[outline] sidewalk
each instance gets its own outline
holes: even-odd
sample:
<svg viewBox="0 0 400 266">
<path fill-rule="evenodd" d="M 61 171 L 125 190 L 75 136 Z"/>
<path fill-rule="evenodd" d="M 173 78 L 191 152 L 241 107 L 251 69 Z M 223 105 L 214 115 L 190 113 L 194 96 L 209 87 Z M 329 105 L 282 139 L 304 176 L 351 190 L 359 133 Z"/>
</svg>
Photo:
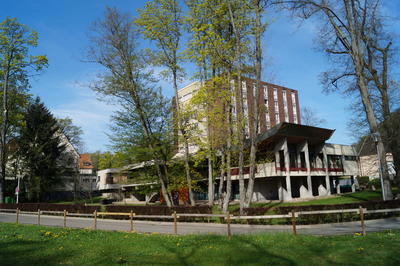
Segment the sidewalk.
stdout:
<svg viewBox="0 0 400 266">
<path fill-rule="evenodd" d="M 322 235 L 334 235 L 353 234 L 361 231 L 360 226 L 360 221 L 356 222 L 351 222 L 327 224 L 309 225 L 297 225 L 297 231 L 299 234 Z M 218 234 L 227 235 L 227 225 L 214 223 L 197 223 L 177 222 L 177 234 Z M 247 234 L 267 232 L 267 233 L 284 232 L 292 232 L 292 225 L 257 225 L 231 224 L 231 228 L 232 234 Z M 142 233 L 150 233 L 173 234 L 174 230 L 174 226 L 172 222 L 136 221 L 134 221 L 134 231 Z M 366 231 L 369 232 L 381 231 L 393 229 L 400 229 L 400 217 L 391 218 L 366 221 Z M 97 229 L 111 231 L 126 231 L 130 230 L 130 220 L 98 219 L 97 220 Z M 94 222 L 93 218 L 89 218 L 67 217 L 67 227 L 76 228 L 93 228 Z M 41 219 L 40 224 L 46 226 L 52 226 L 63 227 L 63 217 L 46 215 L 41 215 Z M 22 224 L 38 224 L 37 215 L 25 214 L 20 214 L 19 221 Z M 11 213 L 0 213 L 0 222 L 9 222 L 14 223 L 16 220 L 16 215 Z"/>
</svg>

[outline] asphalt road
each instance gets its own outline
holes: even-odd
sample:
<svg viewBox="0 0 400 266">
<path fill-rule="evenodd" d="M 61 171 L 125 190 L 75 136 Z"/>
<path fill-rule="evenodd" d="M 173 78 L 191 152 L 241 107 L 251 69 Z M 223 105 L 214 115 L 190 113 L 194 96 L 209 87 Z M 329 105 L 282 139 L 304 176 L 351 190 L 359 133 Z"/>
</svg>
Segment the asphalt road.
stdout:
<svg viewBox="0 0 400 266">
<path fill-rule="evenodd" d="M 299 234 L 324 235 L 334 235 L 353 234 L 361 231 L 360 222 L 348 222 L 344 223 L 329 224 L 313 225 L 300 225 L 296 227 Z M 178 234 L 227 234 L 227 224 L 203 223 L 190 223 L 178 222 L 177 228 Z M 292 225 L 252 225 L 232 224 L 231 227 L 232 234 L 247 234 L 265 232 L 292 232 Z M 173 234 L 174 230 L 173 223 L 169 222 L 134 221 L 134 230 L 141 233 L 150 233 Z M 366 228 L 367 232 L 372 232 L 393 229 L 400 229 L 400 217 L 366 221 Z M 116 231 L 130 231 L 130 220 L 121 220 L 101 219 L 97 218 L 97 229 L 101 230 Z M 94 228 L 94 218 L 67 217 L 67 227 L 76 228 Z M 63 217 L 59 216 L 41 215 L 40 224 L 46 226 L 55 226 L 62 227 L 64 222 Z M 19 218 L 19 222 L 23 224 L 38 224 L 38 219 L 37 215 L 25 214 L 20 214 Z M 16 213 L 0 213 L 0 222 L 8 222 L 12 223 L 16 222 Z"/>
</svg>

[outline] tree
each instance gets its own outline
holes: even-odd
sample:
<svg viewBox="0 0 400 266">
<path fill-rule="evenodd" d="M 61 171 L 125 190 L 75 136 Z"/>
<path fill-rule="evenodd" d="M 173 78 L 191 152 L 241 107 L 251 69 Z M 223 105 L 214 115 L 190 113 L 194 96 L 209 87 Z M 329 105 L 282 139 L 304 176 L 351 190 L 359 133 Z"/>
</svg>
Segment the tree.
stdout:
<svg viewBox="0 0 400 266">
<path fill-rule="evenodd" d="M 321 126 L 322 124 L 326 123 L 326 120 L 317 116 L 315 110 L 309 107 L 303 107 L 301 110 L 301 123 L 304 125 L 312 126 L 316 127 L 317 126 Z"/>
<path fill-rule="evenodd" d="M 249 179 L 246 192 L 246 196 L 244 204 L 245 207 L 249 207 L 253 197 L 254 185 L 255 181 L 256 165 L 257 142 L 256 139 L 258 135 L 259 129 L 259 120 L 260 116 L 259 109 L 259 98 L 261 86 L 262 60 L 262 52 L 261 41 L 262 35 L 265 30 L 265 26 L 262 22 L 262 16 L 265 8 L 269 0 L 253 0 L 249 2 L 251 10 L 255 13 L 254 29 L 253 30 L 255 46 L 255 65 L 256 87 L 255 92 L 253 89 L 251 94 L 253 98 L 253 109 L 251 114 L 249 114 L 249 121 L 250 143 L 250 162 Z"/>
<path fill-rule="evenodd" d="M 76 148 L 79 153 L 83 153 L 84 151 L 84 143 L 82 139 L 83 131 L 81 127 L 74 125 L 72 120 L 69 116 L 64 118 L 57 118 L 57 121 L 60 128 L 64 134 L 68 139 L 72 145 Z"/>
<path fill-rule="evenodd" d="M 10 126 L 10 119 L 15 113 L 12 103 L 16 100 L 9 99 L 10 91 L 13 91 L 14 96 L 20 95 L 29 86 L 28 78 L 30 73 L 39 71 L 48 65 L 46 56 L 34 56 L 30 55 L 30 48 L 36 47 L 38 38 L 37 33 L 26 26 L 17 22 L 15 18 L 7 18 L 0 24 L 0 80 L 2 87 L 2 107 L 1 111 L 2 121 L 0 135 L 0 203 L 4 202 L 4 198 L 6 167 L 8 158 L 7 149 L 7 144 L 10 140 L 10 132 L 12 129 Z"/>
<path fill-rule="evenodd" d="M 379 0 L 346 0 L 338 1 L 316 0 L 302 0 L 300 1 L 278 1 L 284 3 L 301 18 L 307 19 L 318 13 L 324 27 L 320 32 L 320 41 L 322 49 L 327 53 L 332 60 L 334 68 L 324 73 L 323 80 L 327 87 L 337 89 L 341 87 L 337 84 L 346 84 L 345 92 L 355 92 L 362 103 L 370 133 L 376 136 L 376 144 L 378 152 L 378 157 L 383 169 L 383 180 L 384 200 L 393 198 L 386 161 L 386 152 L 383 141 L 380 136 L 377 115 L 374 110 L 371 90 L 377 89 L 380 96 L 384 117 L 390 118 L 390 108 L 388 104 L 388 67 L 387 60 L 388 52 L 391 46 L 391 41 L 384 37 L 382 23 L 383 17 L 379 12 L 380 4 Z"/>
<path fill-rule="evenodd" d="M 61 137 L 61 131 L 56 120 L 47 108 L 41 103 L 38 97 L 30 105 L 23 119 L 25 125 L 22 129 L 18 141 L 19 148 L 18 153 L 21 159 L 22 165 L 25 175 L 23 179 L 27 190 L 29 199 L 38 201 L 45 200 L 48 193 L 52 191 L 56 185 L 62 184 L 61 176 L 69 174 L 74 170 L 65 165 L 65 161 L 71 160 L 66 152 L 65 147 Z"/>
<path fill-rule="evenodd" d="M 138 10 L 139 16 L 135 21 L 145 38 L 154 41 L 158 50 L 153 58 L 155 65 L 166 67 L 165 76 L 170 77 L 172 76 L 173 86 L 175 93 L 175 114 L 177 127 L 181 135 L 184 148 L 184 153 L 185 169 L 190 203 L 193 207 L 195 204 L 192 188 L 192 179 L 190 173 L 189 161 L 190 159 L 187 131 L 181 118 L 181 114 L 177 83 L 179 76 L 183 73 L 179 64 L 182 60 L 182 56 L 178 52 L 180 42 L 182 27 L 182 14 L 180 6 L 176 0 L 153 0 L 146 3 L 145 8 Z"/>
<path fill-rule="evenodd" d="M 103 19 L 94 23 L 92 32 L 91 43 L 88 56 L 91 61 L 99 64 L 104 67 L 105 71 L 92 85 L 93 90 L 121 106 L 124 110 L 128 110 L 135 119 L 132 123 L 134 123 L 140 134 L 140 139 L 147 148 L 155 165 L 162 191 L 164 197 L 168 206 L 172 205 L 171 197 L 168 188 L 168 174 L 166 160 L 167 155 L 163 144 L 165 135 L 163 131 L 158 131 L 160 123 L 164 123 L 170 121 L 165 119 L 164 114 L 159 112 L 159 106 L 166 106 L 168 102 L 155 87 L 155 80 L 151 71 L 148 70 L 148 58 L 143 51 L 138 49 L 137 40 L 138 33 L 128 16 L 122 14 L 114 8 L 107 8 Z"/>
</svg>

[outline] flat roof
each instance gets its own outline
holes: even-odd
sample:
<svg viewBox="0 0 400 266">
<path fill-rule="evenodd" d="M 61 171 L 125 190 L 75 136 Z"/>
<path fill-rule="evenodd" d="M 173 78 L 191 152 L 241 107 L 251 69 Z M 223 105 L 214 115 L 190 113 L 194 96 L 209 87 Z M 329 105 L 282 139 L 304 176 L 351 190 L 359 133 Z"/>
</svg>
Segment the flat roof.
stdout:
<svg viewBox="0 0 400 266">
<path fill-rule="evenodd" d="M 323 143 L 331 137 L 335 130 L 304 125 L 282 122 L 261 134 L 257 138 L 257 142 L 260 148 L 267 147 L 283 138 L 287 138 L 289 143 L 299 143 L 305 140 L 307 140 L 310 145 L 317 145 Z"/>
</svg>

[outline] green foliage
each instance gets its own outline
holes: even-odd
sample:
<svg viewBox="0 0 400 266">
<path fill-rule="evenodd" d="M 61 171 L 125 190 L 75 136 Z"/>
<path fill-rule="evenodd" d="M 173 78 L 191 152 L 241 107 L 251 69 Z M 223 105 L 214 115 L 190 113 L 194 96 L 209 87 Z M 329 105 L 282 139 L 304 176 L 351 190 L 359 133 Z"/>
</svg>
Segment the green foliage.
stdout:
<svg viewBox="0 0 400 266">
<path fill-rule="evenodd" d="M 136 25 L 138 25 L 140 31 L 146 39 L 153 40 L 158 50 L 153 52 L 152 62 L 156 65 L 168 67 L 164 76 L 173 76 L 171 75 L 182 73 L 183 70 L 178 66 L 182 58 L 178 52 L 182 26 L 181 9 L 177 1 L 175 0 L 153 0 L 146 2 L 144 9 L 138 9 L 139 16 L 135 21 Z"/>
<path fill-rule="evenodd" d="M 57 118 L 57 122 L 60 128 L 73 146 L 77 149 L 79 153 L 83 153 L 84 145 L 82 138 L 83 132 L 82 128 L 73 124 L 72 118 L 68 117 L 64 117 L 66 118 Z"/>
<path fill-rule="evenodd" d="M 1 121 L 0 144 L 3 148 L 0 151 L 0 202 L 3 202 L 6 168 L 9 155 L 6 144 L 9 144 L 16 136 L 19 128 L 23 126 L 22 114 L 28 103 L 29 96 L 27 92 L 29 85 L 29 75 L 36 72 L 40 71 L 48 65 L 47 57 L 42 55 L 36 56 L 30 55 L 30 48 L 36 47 L 38 37 L 36 32 L 21 24 L 14 18 L 10 18 L 6 17 L 4 21 L 0 23 L 0 78 L 2 107 L 1 112 Z"/>
<path fill-rule="evenodd" d="M 61 176 L 69 175 L 76 171 L 76 158 L 70 157 L 70 155 L 66 150 L 66 144 L 62 139 L 61 131 L 56 120 L 38 97 L 34 102 L 30 104 L 29 108 L 23 118 L 25 125 L 22 129 L 18 142 L 19 147 L 18 154 L 21 159 L 21 166 L 23 170 L 24 176 L 23 180 L 30 200 L 35 200 L 39 201 L 45 199 L 47 193 L 52 191 L 58 185 L 62 183 Z"/>
</svg>

